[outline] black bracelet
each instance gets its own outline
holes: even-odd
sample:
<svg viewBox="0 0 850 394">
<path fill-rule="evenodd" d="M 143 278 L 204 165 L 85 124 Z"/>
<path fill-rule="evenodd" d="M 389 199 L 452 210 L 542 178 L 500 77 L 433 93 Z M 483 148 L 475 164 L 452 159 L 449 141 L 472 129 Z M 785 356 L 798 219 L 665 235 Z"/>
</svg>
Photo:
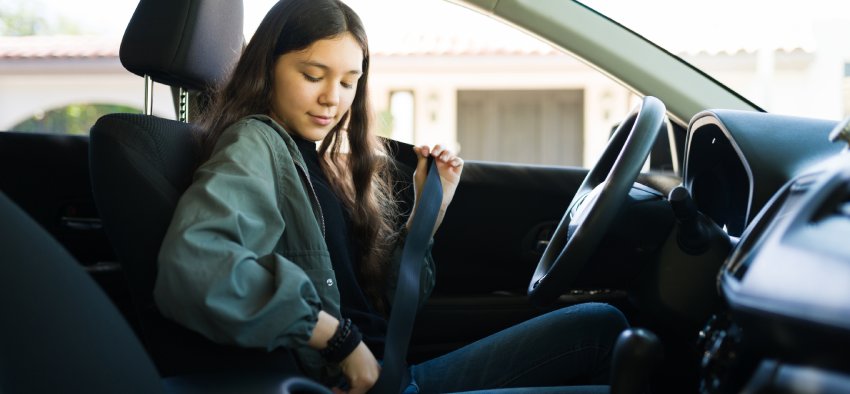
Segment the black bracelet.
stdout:
<svg viewBox="0 0 850 394">
<path fill-rule="evenodd" d="M 338 363 L 352 353 L 362 340 L 362 336 L 356 326 L 352 323 L 350 319 L 343 319 L 340 323 L 333 336 L 328 341 L 328 346 L 320 351 L 320 355 L 329 362 Z"/>
<path fill-rule="evenodd" d="M 324 349 L 327 353 L 331 353 L 335 351 L 342 343 L 348 335 L 350 335 L 351 319 L 345 319 L 340 321 L 338 326 L 333 336 L 328 340 L 328 346 Z"/>
</svg>

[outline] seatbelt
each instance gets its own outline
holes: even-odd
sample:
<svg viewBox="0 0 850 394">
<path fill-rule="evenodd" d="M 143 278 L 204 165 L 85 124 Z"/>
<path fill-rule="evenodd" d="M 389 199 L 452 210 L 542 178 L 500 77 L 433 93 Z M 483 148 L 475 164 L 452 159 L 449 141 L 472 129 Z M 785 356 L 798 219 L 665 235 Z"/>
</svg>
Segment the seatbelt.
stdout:
<svg viewBox="0 0 850 394">
<path fill-rule="evenodd" d="M 382 369 L 377 382 L 370 392 L 376 394 L 399 394 L 409 385 L 411 378 L 406 362 L 406 356 L 419 302 L 420 288 L 420 278 L 425 254 L 430 241 L 442 200 L 442 187 L 435 162 L 429 156 L 429 169 L 421 194 L 418 199 L 417 204 L 403 248 L 395 294 L 389 318 Z"/>
</svg>

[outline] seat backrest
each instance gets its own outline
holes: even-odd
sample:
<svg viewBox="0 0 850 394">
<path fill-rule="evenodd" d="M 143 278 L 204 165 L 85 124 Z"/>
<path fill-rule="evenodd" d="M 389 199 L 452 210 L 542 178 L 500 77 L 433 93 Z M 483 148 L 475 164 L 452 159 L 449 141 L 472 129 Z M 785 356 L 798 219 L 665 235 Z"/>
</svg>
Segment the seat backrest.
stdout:
<svg viewBox="0 0 850 394">
<path fill-rule="evenodd" d="M 159 249 L 179 197 L 189 185 L 198 155 L 198 146 L 193 135 L 191 124 L 138 114 L 110 114 L 99 119 L 90 131 L 90 165 L 94 196 L 108 237 L 124 270 L 134 305 L 143 314 L 154 308 L 152 291 L 156 275 L 156 261 Z"/>
<path fill-rule="evenodd" d="M 100 118 L 91 131 L 90 164 L 95 197 L 107 234 L 128 277 L 131 294 L 139 309 L 153 306 L 152 291 L 156 273 L 156 256 L 178 199 L 189 183 L 197 161 L 198 151 L 190 124 L 142 115 L 112 114 Z M 138 4 L 122 39 L 119 58 L 126 69 L 140 76 L 148 76 L 157 82 L 202 93 L 212 88 L 225 79 L 240 55 L 243 43 L 243 6 L 241 0 L 142 0 Z"/>
<path fill-rule="evenodd" d="M 124 270 L 131 296 L 138 312 L 139 334 L 163 376 L 231 369 L 249 366 L 296 370 L 292 356 L 283 351 L 268 353 L 215 345 L 201 336 L 163 318 L 156 309 L 152 296 L 156 273 L 158 252 L 179 198 L 191 181 L 199 151 L 191 124 L 139 114 L 110 114 L 99 119 L 91 130 L 90 163 L 94 197 L 107 235 Z M 242 0 L 141 0 L 123 37 L 120 53 L 122 64 L 134 74 L 150 76 L 154 81 L 202 93 L 224 81 L 240 55 L 244 40 L 242 30 Z"/>
<path fill-rule="evenodd" d="M 66 250 L 31 218 L 0 191 L 0 263 L 0 340 L 0 393 L 19 393 L 78 392 L 83 393 L 155 393 L 164 391 L 157 371 L 129 326 L 102 290 Z"/>
</svg>

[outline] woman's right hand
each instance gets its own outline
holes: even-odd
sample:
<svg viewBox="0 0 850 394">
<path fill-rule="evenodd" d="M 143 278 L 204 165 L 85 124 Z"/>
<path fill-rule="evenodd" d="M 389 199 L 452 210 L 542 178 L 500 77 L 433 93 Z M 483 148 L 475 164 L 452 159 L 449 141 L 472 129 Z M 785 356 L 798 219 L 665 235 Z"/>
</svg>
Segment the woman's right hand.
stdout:
<svg viewBox="0 0 850 394">
<path fill-rule="evenodd" d="M 443 197 L 432 234 L 436 232 L 442 221 L 448 206 L 453 198 L 462 173 L 464 162 L 461 158 L 457 156 L 451 151 L 444 148 L 440 145 L 435 145 L 432 149 L 426 145 L 413 147 L 418 159 L 416 168 L 414 172 L 414 179 L 413 183 L 414 189 L 414 208 L 407 225 L 409 227 L 415 212 L 421 194 L 423 190 L 428 171 L 428 157 L 434 157 L 437 171 L 440 177 L 443 193 Z"/>
<path fill-rule="evenodd" d="M 358 394 L 365 393 L 372 388 L 378 378 L 381 368 L 371 350 L 361 341 L 352 353 L 340 362 L 340 366 L 349 384 L 349 394 Z M 342 392 L 334 388 L 334 392 Z"/>
<path fill-rule="evenodd" d="M 380 371 L 380 366 L 370 349 L 361 341 L 354 350 L 345 358 L 339 364 L 348 382 L 349 388 L 348 393 L 355 394 L 366 393 L 377 381 Z M 325 347 L 339 326 L 339 320 L 324 311 L 319 311 L 316 325 L 308 342 L 310 346 L 316 349 L 321 349 Z M 338 388 L 333 388 L 334 393 L 345 393 Z"/>
</svg>

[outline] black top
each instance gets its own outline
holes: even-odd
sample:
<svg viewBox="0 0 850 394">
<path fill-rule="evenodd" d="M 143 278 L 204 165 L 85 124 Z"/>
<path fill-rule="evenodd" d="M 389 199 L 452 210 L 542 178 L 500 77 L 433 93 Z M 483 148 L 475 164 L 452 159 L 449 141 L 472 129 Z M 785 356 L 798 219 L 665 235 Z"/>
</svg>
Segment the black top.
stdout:
<svg viewBox="0 0 850 394">
<path fill-rule="evenodd" d="M 296 135 L 292 136 L 304 159 L 323 214 L 326 229 L 325 237 L 340 294 L 340 309 L 343 317 L 350 318 L 362 333 L 364 342 L 378 359 L 382 358 L 387 327 L 387 321 L 374 308 L 362 290 L 357 278 L 361 253 L 356 241 L 350 236 L 352 225 L 348 210 L 332 189 L 320 165 L 315 143 L 304 139 Z"/>
</svg>

